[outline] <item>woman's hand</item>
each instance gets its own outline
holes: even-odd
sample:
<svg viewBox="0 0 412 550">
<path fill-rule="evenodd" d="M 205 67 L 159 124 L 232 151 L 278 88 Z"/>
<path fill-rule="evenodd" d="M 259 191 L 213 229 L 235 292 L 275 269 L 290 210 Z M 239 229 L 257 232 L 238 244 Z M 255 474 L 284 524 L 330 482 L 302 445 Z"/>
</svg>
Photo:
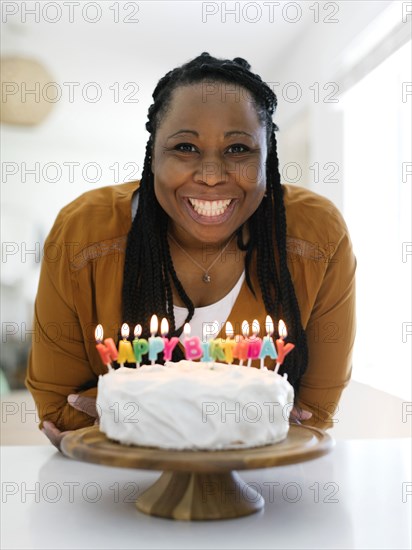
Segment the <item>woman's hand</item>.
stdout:
<svg viewBox="0 0 412 550">
<path fill-rule="evenodd" d="M 54 424 L 53 422 L 48 421 L 44 421 L 42 431 L 48 438 L 55 447 L 60 451 L 60 447 L 61 441 L 65 435 L 71 432 L 70 430 L 61 432 Z"/>
<path fill-rule="evenodd" d="M 312 413 L 303 409 L 299 408 L 301 407 L 294 406 L 291 411 L 289 419 L 291 423 L 301 424 L 301 420 L 306 420 L 312 417 Z"/>
<path fill-rule="evenodd" d="M 99 423 L 98 413 L 96 407 L 96 399 L 94 398 L 74 394 L 70 394 L 67 399 L 68 403 L 75 409 L 85 413 L 95 419 L 94 425 Z M 56 448 L 60 450 L 61 441 L 65 435 L 71 432 L 71 430 L 62 432 L 55 426 L 53 422 L 48 421 L 44 421 L 42 431 Z"/>
</svg>

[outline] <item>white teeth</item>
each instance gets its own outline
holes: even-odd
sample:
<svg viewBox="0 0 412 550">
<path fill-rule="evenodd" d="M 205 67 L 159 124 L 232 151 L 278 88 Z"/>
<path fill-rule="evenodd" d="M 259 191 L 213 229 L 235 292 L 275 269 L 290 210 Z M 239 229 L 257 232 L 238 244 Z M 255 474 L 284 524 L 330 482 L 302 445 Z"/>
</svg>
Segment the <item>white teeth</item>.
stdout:
<svg viewBox="0 0 412 550">
<path fill-rule="evenodd" d="M 189 200 L 194 209 L 198 214 L 211 217 L 216 216 L 223 214 L 231 202 L 231 199 L 222 200 L 216 201 L 211 201 L 201 200 L 193 198 L 189 198 Z"/>
</svg>

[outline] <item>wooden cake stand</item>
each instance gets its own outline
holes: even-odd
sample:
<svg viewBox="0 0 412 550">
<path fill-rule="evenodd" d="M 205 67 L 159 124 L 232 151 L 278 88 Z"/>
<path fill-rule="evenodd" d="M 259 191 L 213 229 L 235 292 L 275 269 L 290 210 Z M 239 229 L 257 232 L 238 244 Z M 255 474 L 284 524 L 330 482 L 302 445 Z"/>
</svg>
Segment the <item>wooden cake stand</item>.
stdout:
<svg viewBox="0 0 412 550">
<path fill-rule="evenodd" d="M 212 451 L 174 451 L 154 448 L 122 445 L 109 439 L 95 426 L 74 431 L 63 438 L 61 447 L 64 454 L 78 460 L 116 467 L 134 468 L 165 471 L 157 481 L 138 498 L 136 505 L 140 511 L 150 515 L 182 520 L 213 520 L 239 517 L 249 515 L 263 508 L 264 500 L 258 491 L 240 478 L 236 470 L 264 468 L 296 463 L 316 458 L 329 452 L 334 447 L 334 440 L 324 431 L 314 428 L 292 424 L 285 440 L 277 444 L 238 450 Z"/>
</svg>

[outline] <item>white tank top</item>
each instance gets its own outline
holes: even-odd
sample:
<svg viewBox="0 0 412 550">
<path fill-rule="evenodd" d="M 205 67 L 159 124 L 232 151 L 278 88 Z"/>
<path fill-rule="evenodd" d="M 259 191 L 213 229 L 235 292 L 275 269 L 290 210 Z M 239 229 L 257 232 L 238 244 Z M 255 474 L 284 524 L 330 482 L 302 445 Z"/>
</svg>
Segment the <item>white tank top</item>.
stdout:
<svg viewBox="0 0 412 550">
<path fill-rule="evenodd" d="M 190 321 L 191 333 L 193 335 L 199 336 L 203 341 L 207 341 L 207 338 L 217 334 L 224 325 L 227 320 L 241 289 L 245 276 L 244 270 L 237 282 L 230 292 L 219 301 L 207 306 L 195 308 L 194 315 Z M 187 316 L 188 312 L 187 308 L 174 305 L 174 312 L 176 327 L 180 327 L 184 322 Z M 179 340 L 183 342 L 184 335 L 182 334 Z"/>
</svg>

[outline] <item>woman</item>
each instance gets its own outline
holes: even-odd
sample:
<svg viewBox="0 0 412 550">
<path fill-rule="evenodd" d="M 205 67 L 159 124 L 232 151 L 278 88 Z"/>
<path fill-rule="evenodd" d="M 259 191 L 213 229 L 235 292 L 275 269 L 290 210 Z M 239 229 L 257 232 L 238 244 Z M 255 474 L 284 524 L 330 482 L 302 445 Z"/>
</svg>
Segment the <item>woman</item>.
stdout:
<svg viewBox="0 0 412 550">
<path fill-rule="evenodd" d="M 37 404 L 43 430 L 57 447 L 66 431 L 91 425 L 96 419 L 95 400 L 98 375 L 105 372 L 95 348 L 94 327 L 101 322 L 106 336 L 116 338 L 121 323 L 142 324 L 147 337 L 149 318 L 154 313 L 169 320 L 170 334 L 181 335 L 183 323 L 190 321 L 194 335 L 216 317 L 221 327 L 228 318 L 238 330 L 243 319 L 258 319 L 263 329 L 266 315 L 286 321 L 290 340 L 296 347 L 287 357 L 280 372 L 287 372 L 296 395 L 292 418 L 322 428 L 332 427 L 340 396 L 351 375 L 351 355 L 355 332 L 354 307 L 356 264 L 345 222 L 330 201 L 300 187 L 280 185 L 273 116 L 277 98 L 244 59 L 220 60 L 205 53 L 168 73 L 158 82 L 145 126 L 149 133 L 141 181 L 89 191 L 65 207 L 60 213 L 47 239 L 35 310 L 35 331 L 26 382 Z M 174 361 L 183 358 L 181 347 L 174 350 Z"/>
</svg>

